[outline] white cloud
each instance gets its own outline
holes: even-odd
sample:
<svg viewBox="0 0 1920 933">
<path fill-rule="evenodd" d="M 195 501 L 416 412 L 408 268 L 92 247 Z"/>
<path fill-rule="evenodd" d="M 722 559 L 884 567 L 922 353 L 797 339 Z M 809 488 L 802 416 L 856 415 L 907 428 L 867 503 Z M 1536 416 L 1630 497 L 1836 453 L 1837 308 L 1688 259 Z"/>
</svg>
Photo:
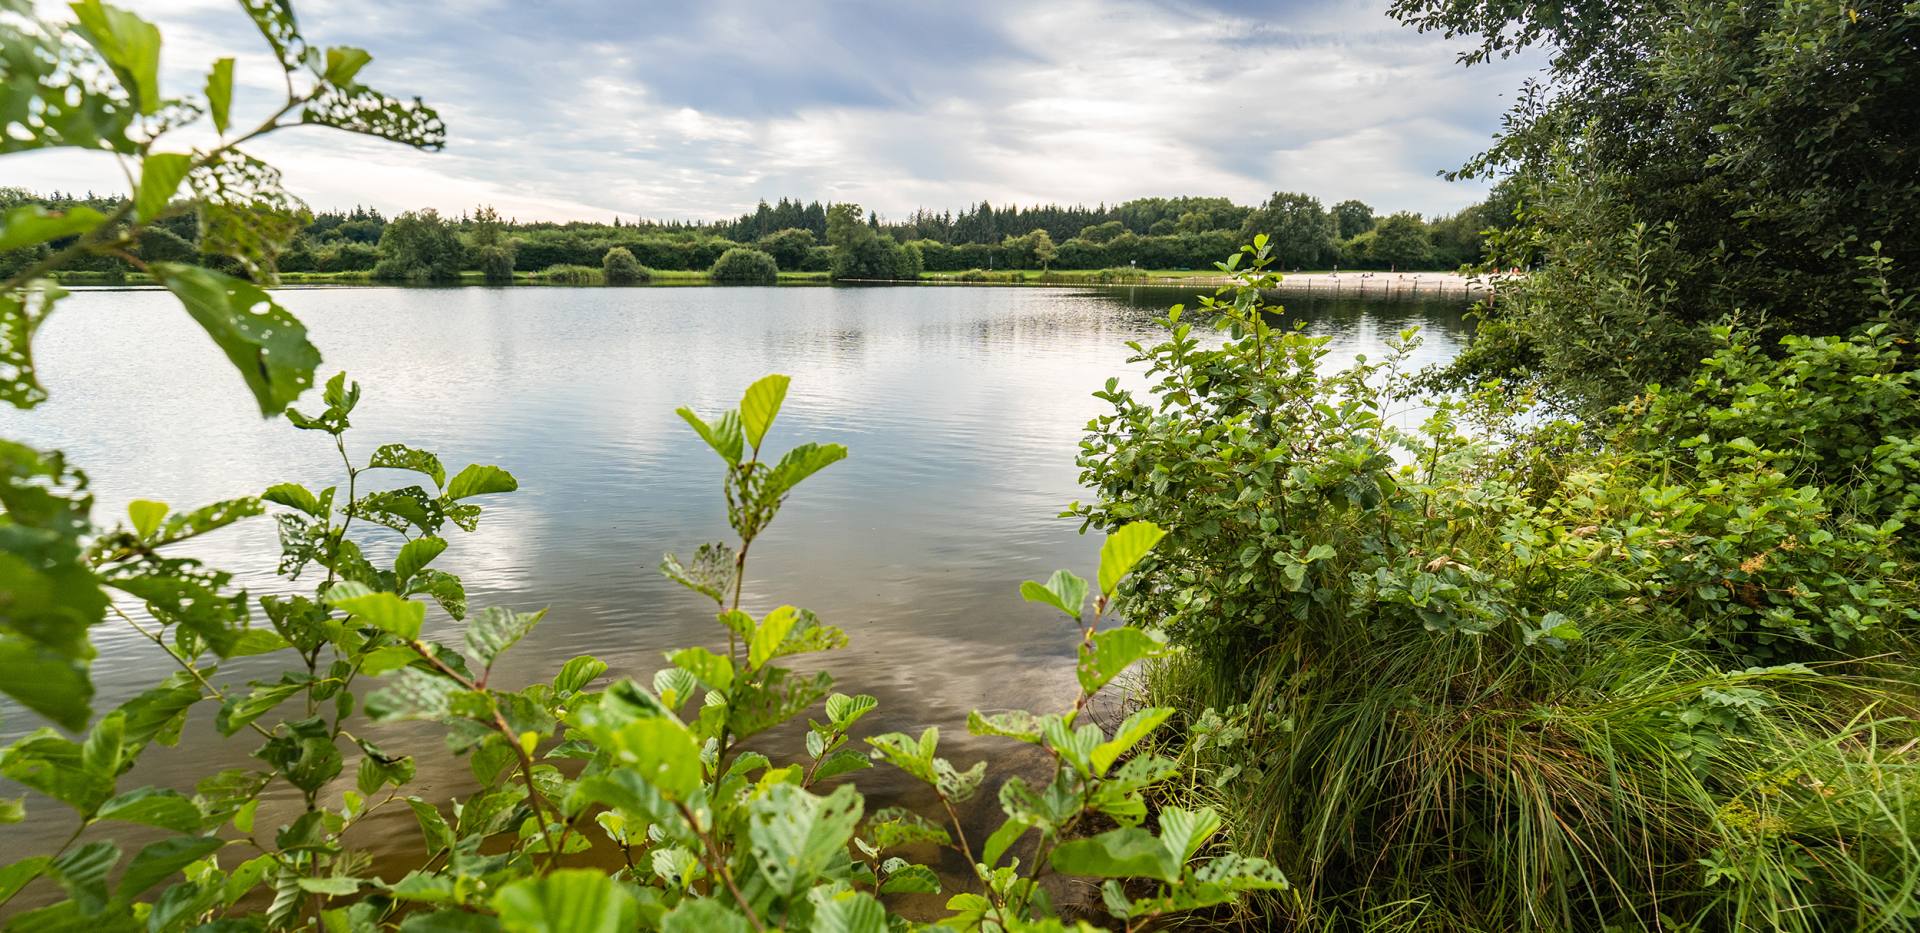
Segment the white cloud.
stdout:
<svg viewBox="0 0 1920 933">
<path fill-rule="evenodd" d="M 1404 29 L 1385 17 L 1381 0 L 1233 4 L 1233 12 L 1195 3 L 1081 0 L 1035 5 L 996 0 L 963 9 L 882 3 L 744 0 L 656 3 L 634 12 L 585 2 L 527 5 L 481 0 L 424 7 L 353 0 L 302 5 L 303 27 L 312 41 L 363 44 L 376 54 L 365 80 L 396 95 L 419 94 L 440 108 L 451 130 L 447 150 L 437 155 L 306 128 L 262 143 L 258 153 L 283 168 L 293 189 L 320 208 L 369 203 L 389 212 L 427 205 L 454 212 L 485 201 L 520 219 L 723 218 L 779 196 L 858 201 L 889 216 L 974 203 L 1111 202 L 1150 195 L 1209 194 L 1255 203 L 1274 190 L 1303 190 L 1330 201 L 1356 196 L 1383 210 L 1453 211 L 1480 198 L 1482 188 L 1436 179 L 1484 145 L 1528 61 L 1462 69 L 1452 43 Z M 265 105 L 278 73 L 238 9 L 201 0 L 156 0 L 141 9 L 165 29 L 167 78 L 175 88 L 196 87 L 202 61 L 241 52 L 242 104 Z M 113 162 L 62 152 L 12 159 L 6 183 L 66 190 L 123 188 Z"/>
</svg>

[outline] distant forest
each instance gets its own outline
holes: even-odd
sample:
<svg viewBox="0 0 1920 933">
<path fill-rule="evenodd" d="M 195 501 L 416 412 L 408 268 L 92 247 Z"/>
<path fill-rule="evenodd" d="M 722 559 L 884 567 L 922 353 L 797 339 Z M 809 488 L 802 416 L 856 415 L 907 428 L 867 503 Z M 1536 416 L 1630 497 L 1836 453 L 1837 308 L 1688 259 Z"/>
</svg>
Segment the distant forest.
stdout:
<svg viewBox="0 0 1920 933">
<path fill-rule="evenodd" d="M 1482 259 L 1483 232 L 1512 221 L 1513 200 L 1498 188 L 1490 199 L 1455 214 L 1430 218 L 1406 211 L 1382 215 L 1358 199 L 1326 206 L 1309 194 L 1277 192 L 1261 205 L 1239 205 L 1220 197 L 1139 198 L 1112 205 L 995 206 L 984 201 L 956 212 L 919 210 L 899 220 L 862 213 L 859 207 L 783 198 L 728 221 L 684 222 L 615 218 L 608 222 L 520 222 L 484 206 L 452 217 L 427 208 L 391 217 L 365 207 L 311 213 L 304 225 L 279 231 L 289 242 L 279 261 L 280 272 L 363 273 L 392 281 L 451 281 L 467 270 L 505 281 L 519 272 L 603 266 L 611 250 L 624 249 L 645 270 L 707 270 L 728 250 L 746 246 L 768 253 L 781 271 L 840 271 L 830 239 L 830 215 L 840 215 L 841 253 L 847 252 L 846 217 L 867 227 L 857 238 L 901 258 L 898 269 L 933 272 L 1006 269 L 1208 269 L 1258 233 L 1270 235 L 1282 269 L 1450 269 Z M 143 261 L 178 259 L 198 255 L 199 222 L 184 203 L 178 212 L 144 234 L 128 255 Z M 0 188 L 0 208 L 27 201 L 59 208 L 82 204 L 110 212 L 116 199 Z M 134 268 L 124 260 L 99 256 L 94 272 L 117 274 Z M 32 259 L 19 251 L 0 256 L 0 272 Z"/>
</svg>

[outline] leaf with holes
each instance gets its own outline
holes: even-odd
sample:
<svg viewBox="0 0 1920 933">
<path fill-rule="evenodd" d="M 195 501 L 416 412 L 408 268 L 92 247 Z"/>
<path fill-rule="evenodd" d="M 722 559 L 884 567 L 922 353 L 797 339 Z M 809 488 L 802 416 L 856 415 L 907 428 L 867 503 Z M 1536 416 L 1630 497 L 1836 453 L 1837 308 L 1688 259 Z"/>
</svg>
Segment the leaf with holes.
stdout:
<svg viewBox="0 0 1920 933">
<path fill-rule="evenodd" d="M 39 384 L 32 349 L 34 334 L 58 301 L 69 293 L 50 281 L 40 280 L 23 289 L 0 292 L 0 400 L 22 409 L 33 408 L 47 397 L 44 388 Z"/>
<path fill-rule="evenodd" d="M 446 480 L 445 469 L 436 454 L 393 442 L 377 448 L 369 459 L 368 469 L 399 469 L 419 472 L 433 479 L 437 488 L 444 488 Z"/>
<path fill-rule="evenodd" d="M 446 126 L 435 110 L 415 98 L 410 103 L 397 100 L 363 85 L 328 86 L 306 105 L 301 113 L 301 123 L 322 125 L 373 136 L 431 151 L 443 149 L 446 137 Z"/>
<path fill-rule="evenodd" d="M 499 654 L 517 642 L 542 620 L 547 610 L 543 609 L 532 613 L 522 613 L 499 607 L 489 607 L 476 614 L 469 620 L 465 635 L 466 642 L 475 659 L 483 666 L 490 667 Z"/>
<path fill-rule="evenodd" d="M 149 272 L 180 299 L 188 312 L 222 350 L 244 378 L 264 416 L 280 412 L 312 384 L 313 369 L 321 362 L 319 352 L 307 341 L 305 327 L 258 286 L 207 269 L 171 263 L 153 263 Z"/>
</svg>

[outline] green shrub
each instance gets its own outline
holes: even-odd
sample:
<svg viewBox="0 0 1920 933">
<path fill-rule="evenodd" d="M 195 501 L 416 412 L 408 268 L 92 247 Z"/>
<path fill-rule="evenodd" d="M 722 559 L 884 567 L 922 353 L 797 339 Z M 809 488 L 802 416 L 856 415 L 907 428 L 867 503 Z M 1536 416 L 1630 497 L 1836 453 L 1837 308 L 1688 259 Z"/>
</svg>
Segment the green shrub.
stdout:
<svg viewBox="0 0 1920 933">
<path fill-rule="evenodd" d="M 589 266 L 571 265 L 552 265 L 529 276 L 535 281 L 551 284 L 580 285 L 593 285 L 602 284 L 602 271 Z"/>
<path fill-rule="evenodd" d="M 379 244 L 380 259 L 372 272 L 377 280 L 420 284 L 456 282 L 466 261 L 465 248 L 453 225 L 432 209 L 403 213 L 384 227 Z"/>
<path fill-rule="evenodd" d="M 513 279 L 515 256 L 511 246 L 503 244 L 477 246 L 472 248 L 473 259 L 481 272 L 484 281 L 490 284 L 510 284 Z"/>
<path fill-rule="evenodd" d="M 1299 884 L 1300 900 L 1269 905 L 1294 921 L 1367 923 L 1414 903 L 1431 928 L 1641 929 L 1681 919 L 1699 929 L 1853 930 L 1915 916 L 1907 887 L 1920 879 L 1915 763 L 1893 752 L 1920 734 L 1901 714 L 1917 700 L 1909 658 L 1920 610 L 1916 550 L 1902 523 L 1920 473 L 1911 444 L 1911 381 L 1884 331 L 1845 341 L 1799 341 L 1775 364 L 1733 339 L 1690 391 L 1653 390 L 1617 428 L 1595 431 L 1505 409 L 1499 395 L 1433 400 L 1417 429 L 1392 418 L 1415 403 L 1404 367 L 1418 334 L 1399 334 L 1388 356 L 1336 371 L 1326 365 L 1327 339 L 1276 325 L 1259 302 L 1272 277 L 1251 271 L 1229 295 L 1167 315 L 1168 339 L 1135 348 L 1151 382 L 1148 398 L 1109 383 L 1079 460 L 1099 502 L 1075 510 L 1096 528 L 1152 520 L 1170 532 L 1121 592 L 1135 623 L 1164 625 L 1190 655 L 1151 672 L 1149 702 L 1185 706 L 1202 800 L 1223 805 L 1237 845 L 1272 858 Z M 1196 335 L 1196 318 L 1225 332 L 1224 346 Z M 1264 269 L 1264 243 L 1241 257 Z"/>
<path fill-rule="evenodd" d="M 623 247 L 613 247 L 607 251 L 602 261 L 602 274 L 606 285 L 627 285 L 643 283 L 651 279 L 652 272 L 638 262 L 630 251 Z"/>
<path fill-rule="evenodd" d="M 759 250 L 747 247 L 736 247 L 728 250 L 716 260 L 710 270 L 710 275 L 715 282 L 727 284 L 754 285 L 771 285 L 777 282 L 778 266 L 772 256 Z"/>
</svg>

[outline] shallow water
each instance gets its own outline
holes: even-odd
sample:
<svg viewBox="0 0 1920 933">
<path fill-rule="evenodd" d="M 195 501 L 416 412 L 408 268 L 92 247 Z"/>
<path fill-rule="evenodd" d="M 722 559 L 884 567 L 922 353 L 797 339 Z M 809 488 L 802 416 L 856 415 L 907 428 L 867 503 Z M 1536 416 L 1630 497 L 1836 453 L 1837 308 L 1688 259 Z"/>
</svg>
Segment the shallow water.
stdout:
<svg viewBox="0 0 1920 933">
<path fill-rule="evenodd" d="M 345 368 L 365 389 L 347 444 L 358 460 L 385 442 L 436 450 L 451 472 L 470 462 L 497 464 L 519 477 L 520 492 L 488 498 L 478 533 L 447 529 L 451 547 L 434 565 L 463 576 L 472 606 L 551 607 L 545 622 L 497 666 L 497 684 L 547 680 L 567 658 L 590 652 L 611 664 L 610 675 L 650 679 L 666 648 L 725 641 L 705 601 L 660 577 L 660 555 L 727 537 L 718 460 L 673 413 L 682 404 L 708 414 L 735 404 L 743 387 L 769 371 L 792 375 L 792 388 L 768 443 L 775 451 L 805 440 L 845 443 L 852 456 L 806 482 L 753 550 L 745 601 L 756 614 L 784 602 L 809 608 L 850 634 L 852 646 L 815 661 L 835 672 L 837 689 L 880 698 L 862 733 L 942 726 L 942 752 L 963 766 L 985 756 L 996 775 L 1021 765 L 1010 743 L 965 735 L 967 710 L 1056 707 L 1071 700 L 1074 632 L 1057 614 L 1019 600 L 1017 585 L 1065 566 L 1090 577 L 1099 544 L 1057 513 L 1081 494 L 1073 461 L 1083 425 L 1104 406 L 1090 395 L 1111 375 L 1137 385 L 1125 341 L 1153 338 L 1156 309 L 1191 297 L 1169 289 L 942 288 L 477 289 L 310 288 L 280 292 L 326 356 L 323 375 Z M 33 412 L 0 409 L 0 436 L 65 451 L 92 476 L 102 522 L 123 516 L 129 499 L 154 498 L 185 508 L 294 480 L 317 490 L 343 478 L 326 436 L 261 419 L 235 372 L 165 293 L 145 290 L 80 290 L 42 328 L 35 355 L 52 400 Z M 1418 363 L 1448 359 L 1467 336 L 1460 301 L 1309 300 L 1289 295 L 1290 314 L 1333 338 L 1333 361 L 1381 354 L 1384 340 L 1414 323 L 1427 328 Z M 150 783 L 184 788 L 217 769 L 244 766 L 257 743 L 250 732 L 220 741 L 203 703 L 181 748 L 152 748 L 122 790 Z M 258 594 L 309 589 L 274 576 L 278 547 L 272 522 L 260 517 L 184 547 Z M 96 628 L 96 710 L 107 709 L 167 676 L 171 663 L 122 623 Z M 371 729 L 383 746 L 420 754 L 416 793 L 442 801 L 474 790 L 465 764 L 440 752 L 434 727 Z M 6 860 L 53 848 L 72 828 L 59 805 L 31 799 L 28 822 L 0 830 Z M 368 821 L 363 844 L 382 854 L 417 848 L 412 814 L 397 806 Z M 890 774 L 874 769 L 858 776 L 872 809 L 912 793 Z M 271 658 L 227 664 L 216 679 L 235 685 L 274 674 Z M 8 740 L 38 725 L 32 716 L 0 700 L 0 736 Z M 360 538 L 377 564 L 390 559 L 399 537 L 376 529 Z M 457 645 L 456 623 L 430 617 L 428 634 Z M 379 471 L 375 482 L 409 486 L 412 474 Z"/>
</svg>

